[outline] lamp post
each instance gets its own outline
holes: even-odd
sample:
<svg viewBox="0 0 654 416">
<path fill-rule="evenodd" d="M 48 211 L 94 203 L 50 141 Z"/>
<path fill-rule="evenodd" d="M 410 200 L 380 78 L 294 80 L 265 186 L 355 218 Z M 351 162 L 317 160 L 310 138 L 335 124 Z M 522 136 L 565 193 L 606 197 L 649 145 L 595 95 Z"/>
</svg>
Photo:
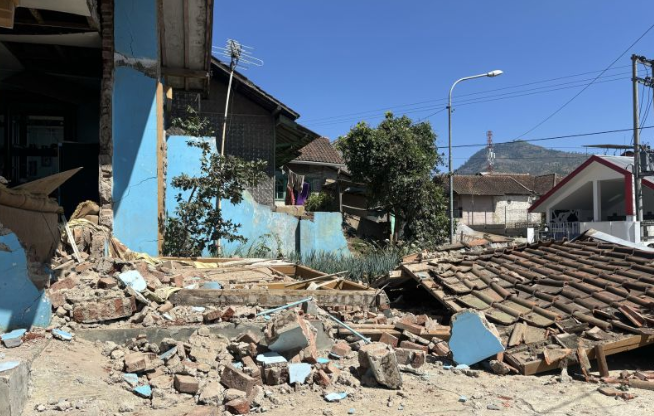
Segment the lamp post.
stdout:
<svg viewBox="0 0 654 416">
<path fill-rule="evenodd" d="M 450 223 L 450 244 L 454 244 L 454 215 L 453 192 L 453 180 L 452 135 L 452 104 L 451 106 L 452 98 L 452 93 L 455 86 L 460 82 L 477 78 L 488 77 L 495 77 L 500 75 L 504 72 L 500 70 L 494 70 L 487 73 L 471 76 L 461 78 L 454 82 L 449 92 L 447 110 L 448 108 L 448 137 L 449 159 L 449 201 Z"/>
</svg>

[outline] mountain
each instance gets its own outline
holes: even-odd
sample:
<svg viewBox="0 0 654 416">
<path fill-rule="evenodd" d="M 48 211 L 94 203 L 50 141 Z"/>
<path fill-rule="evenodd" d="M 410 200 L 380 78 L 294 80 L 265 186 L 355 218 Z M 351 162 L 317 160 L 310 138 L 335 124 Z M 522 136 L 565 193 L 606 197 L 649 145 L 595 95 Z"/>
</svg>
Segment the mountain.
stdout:
<svg viewBox="0 0 654 416">
<path fill-rule="evenodd" d="M 571 172 L 586 160 L 589 155 L 578 153 L 568 152 L 549 149 L 522 141 L 498 144 L 494 144 L 495 160 L 493 171 L 501 173 L 528 173 L 534 175 L 554 173 L 564 176 Z M 455 172 L 459 174 L 474 174 L 487 171 L 487 164 L 486 149 L 484 148 L 473 155 Z"/>
</svg>

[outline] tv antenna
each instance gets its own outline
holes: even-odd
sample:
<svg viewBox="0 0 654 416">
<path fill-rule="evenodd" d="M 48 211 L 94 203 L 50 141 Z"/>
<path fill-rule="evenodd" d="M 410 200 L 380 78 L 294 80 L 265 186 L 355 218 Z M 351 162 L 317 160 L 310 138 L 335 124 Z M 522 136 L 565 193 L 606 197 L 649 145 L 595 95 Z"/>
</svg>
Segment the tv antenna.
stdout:
<svg viewBox="0 0 654 416">
<path fill-rule="evenodd" d="M 234 72 L 237 67 L 244 70 L 248 68 L 247 65 L 258 66 L 263 66 L 264 62 L 260 59 L 253 56 L 252 52 L 254 48 L 244 45 L 233 39 L 228 39 L 226 43 L 225 47 L 212 46 L 212 51 L 218 52 L 217 54 L 229 59 L 230 74 L 229 79 L 225 107 L 224 117 L 223 121 L 220 151 L 221 156 L 224 156 L 224 150 L 229 102 L 230 98 Z M 218 143 L 215 144 L 218 148 Z"/>
<path fill-rule="evenodd" d="M 492 138 L 493 134 L 491 130 L 487 131 L 487 169 L 488 173 L 492 173 L 495 160 L 495 155 Z"/>
</svg>

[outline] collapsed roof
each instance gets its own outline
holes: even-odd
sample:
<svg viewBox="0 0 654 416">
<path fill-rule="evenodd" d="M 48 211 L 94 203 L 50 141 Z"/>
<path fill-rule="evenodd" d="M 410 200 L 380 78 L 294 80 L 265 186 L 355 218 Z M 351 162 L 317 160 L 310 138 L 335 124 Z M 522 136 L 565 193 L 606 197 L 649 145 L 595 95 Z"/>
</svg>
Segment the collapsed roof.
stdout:
<svg viewBox="0 0 654 416">
<path fill-rule="evenodd" d="M 504 359 L 524 374 L 531 374 L 556 368 L 562 361 L 577 362 L 581 350 L 591 358 L 595 357 L 592 348 L 597 344 L 602 344 L 607 355 L 641 347 L 654 342 L 654 316 L 651 311 L 654 304 L 654 250 L 641 248 L 594 230 L 590 230 L 573 241 L 546 242 L 496 250 L 488 250 L 461 258 L 432 262 L 428 261 L 402 265 L 402 272 L 415 280 L 434 297 L 436 301 L 453 313 L 468 308 L 481 311 L 498 326 L 506 352 Z"/>
</svg>

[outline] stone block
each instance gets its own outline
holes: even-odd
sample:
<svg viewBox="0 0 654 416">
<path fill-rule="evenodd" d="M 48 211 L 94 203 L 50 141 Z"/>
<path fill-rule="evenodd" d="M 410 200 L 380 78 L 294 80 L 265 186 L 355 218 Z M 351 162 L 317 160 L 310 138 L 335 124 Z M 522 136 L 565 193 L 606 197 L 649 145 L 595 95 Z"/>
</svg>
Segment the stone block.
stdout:
<svg viewBox="0 0 654 416">
<path fill-rule="evenodd" d="M 99 279 L 97 283 L 97 287 L 101 289 L 110 289 L 115 287 L 119 284 L 118 283 L 115 278 L 109 277 L 104 277 Z"/>
<path fill-rule="evenodd" d="M 377 383 L 392 389 L 399 389 L 402 385 L 402 379 L 395 353 L 391 347 L 383 343 L 375 342 L 362 346 L 358 353 L 358 358 L 360 366 L 359 370 L 361 374 L 370 373 Z"/>
<path fill-rule="evenodd" d="M 212 380 L 206 383 L 201 390 L 199 398 L 199 402 L 205 404 L 215 406 L 223 405 L 225 388 L 217 381 Z"/>
<path fill-rule="evenodd" d="M 314 382 L 324 388 L 328 387 L 331 383 L 331 380 L 327 374 L 322 370 L 318 370 L 314 375 Z"/>
<path fill-rule="evenodd" d="M 155 369 L 164 363 L 153 353 L 147 353 L 135 352 L 125 356 L 124 363 L 124 368 L 126 372 L 130 373 L 134 373 L 154 370 Z"/>
</svg>

